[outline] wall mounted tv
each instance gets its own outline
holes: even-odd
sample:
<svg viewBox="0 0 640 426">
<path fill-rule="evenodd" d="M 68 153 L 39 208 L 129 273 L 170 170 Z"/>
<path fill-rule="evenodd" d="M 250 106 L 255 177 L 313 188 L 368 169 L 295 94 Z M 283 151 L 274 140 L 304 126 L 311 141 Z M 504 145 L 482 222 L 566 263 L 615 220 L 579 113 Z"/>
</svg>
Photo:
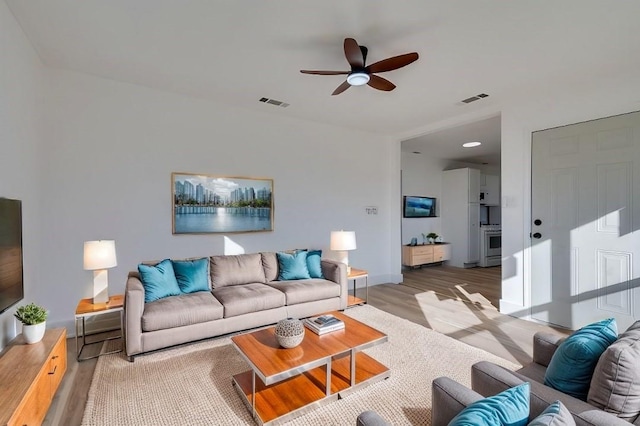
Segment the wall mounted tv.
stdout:
<svg viewBox="0 0 640 426">
<path fill-rule="evenodd" d="M 420 196 L 404 196 L 403 209 L 403 216 L 406 218 L 413 218 L 436 217 L 436 198 Z"/>
<path fill-rule="evenodd" d="M 0 198 L 0 313 L 5 311 L 24 298 L 23 274 L 21 201 L 4 198 Z"/>
</svg>

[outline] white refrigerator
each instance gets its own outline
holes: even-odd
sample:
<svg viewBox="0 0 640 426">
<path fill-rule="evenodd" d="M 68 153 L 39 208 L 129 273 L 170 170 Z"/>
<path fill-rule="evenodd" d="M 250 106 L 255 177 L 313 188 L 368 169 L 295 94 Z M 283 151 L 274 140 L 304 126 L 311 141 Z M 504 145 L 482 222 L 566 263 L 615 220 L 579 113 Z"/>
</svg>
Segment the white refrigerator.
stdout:
<svg viewBox="0 0 640 426">
<path fill-rule="evenodd" d="M 471 168 L 458 169 L 443 171 L 442 182 L 442 193 L 440 205 L 440 213 L 443 239 L 451 244 L 451 258 L 448 264 L 455 267 L 467 268 L 477 266 L 480 259 L 480 235 L 479 231 L 480 215 L 480 171 Z"/>
</svg>

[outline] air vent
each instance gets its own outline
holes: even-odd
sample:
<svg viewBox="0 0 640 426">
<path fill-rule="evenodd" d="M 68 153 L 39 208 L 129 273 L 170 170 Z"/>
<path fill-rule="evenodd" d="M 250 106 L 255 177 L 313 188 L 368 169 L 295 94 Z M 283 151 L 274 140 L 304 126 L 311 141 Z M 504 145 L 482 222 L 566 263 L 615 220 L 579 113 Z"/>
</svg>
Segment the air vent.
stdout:
<svg viewBox="0 0 640 426">
<path fill-rule="evenodd" d="M 484 94 L 486 93 L 482 93 L 465 99 L 460 102 L 467 104 L 487 97 L 490 95 Z"/>
<path fill-rule="evenodd" d="M 275 106 L 279 106 L 285 108 L 289 106 L 290 104 L 280 101 L 277 100 L 264 97 L 263 97 L 259 99 L 259 101 L 265 103 L 270 104 Z"/>
</svg>

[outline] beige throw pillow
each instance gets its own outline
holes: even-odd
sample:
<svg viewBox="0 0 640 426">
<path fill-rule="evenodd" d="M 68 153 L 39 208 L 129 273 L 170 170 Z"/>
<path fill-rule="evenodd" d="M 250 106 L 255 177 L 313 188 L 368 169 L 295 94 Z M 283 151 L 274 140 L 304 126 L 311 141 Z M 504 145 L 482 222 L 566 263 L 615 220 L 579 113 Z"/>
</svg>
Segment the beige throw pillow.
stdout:
<svg viewBox="0 0 640 426">
<path fill-rule="evenodd" d="M 632 423 L 640 413 L 640 321 L 637 321 L 611 345 L 605 351 L 599 359 L 593 375 L 587 399 L 588 403 Z"/>
<path fill-rule="evenodd" d="M 260 253 L 252 253 L 253 254 L 211 256 L 210 260 L 210 270 L 212 286 L 215 289 L 226 286 L 253 283 L 265 283 L 266 280 L 262 262 L 262 257 Z"/>
</svg>

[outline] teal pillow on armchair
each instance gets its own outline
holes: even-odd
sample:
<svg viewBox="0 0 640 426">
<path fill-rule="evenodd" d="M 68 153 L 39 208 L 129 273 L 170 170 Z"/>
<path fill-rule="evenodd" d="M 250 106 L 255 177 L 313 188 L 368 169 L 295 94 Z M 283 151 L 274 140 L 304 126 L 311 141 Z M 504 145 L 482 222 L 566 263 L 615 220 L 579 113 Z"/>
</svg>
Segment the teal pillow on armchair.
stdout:
<svg viewBox="0 0 640 426">
<path fill-rule="evenodd" d="M 571 334 L 558 348 L 553 355 L 545 374 L 544 384 L 586 402 L 593 373 L 600 357 L 604 352 L 618 337 L 616 319 L 610 318 L 586 326 Z"/>
<path fill-rule="evenodd" d="M 496 395 L 479 400 L 470 404 L 460 412 L 449 422 L 448 426 L 494 426 L 498 425 L 517 426 L 523 426 L 527 425 L 529 415 L 530 395 L 530 385 L 527 381 L 517 386 L 508 389 Z"/>
</svg>

